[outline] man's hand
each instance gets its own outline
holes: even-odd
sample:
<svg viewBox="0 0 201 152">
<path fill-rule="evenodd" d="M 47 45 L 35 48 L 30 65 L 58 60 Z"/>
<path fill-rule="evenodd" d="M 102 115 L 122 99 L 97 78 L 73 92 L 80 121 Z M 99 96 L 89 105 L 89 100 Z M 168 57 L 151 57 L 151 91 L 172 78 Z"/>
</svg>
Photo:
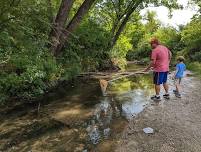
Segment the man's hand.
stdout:
<svg viewBox="0 0 201 152">
<path fill-rule="evenodd" d="M 150 68 L 147 68 L 142 71 L 144 72 L 148 72 Z"/>
<path fill-rule="evenodd" d="M 154 63 L 155 62 L 151 61 L 147 68 L 142 71 L 146 72 L 148 71 L 152 68 L 153 68 Z"/>
</svg>

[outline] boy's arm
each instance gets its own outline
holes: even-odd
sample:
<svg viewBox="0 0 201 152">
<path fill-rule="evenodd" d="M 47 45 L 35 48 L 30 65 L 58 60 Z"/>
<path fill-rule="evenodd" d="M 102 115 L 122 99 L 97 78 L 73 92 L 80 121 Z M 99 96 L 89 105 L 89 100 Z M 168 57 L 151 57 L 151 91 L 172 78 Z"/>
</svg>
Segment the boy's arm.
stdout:
<svg viewBox="0 0 201 152">
<path fill-rule="evenodd" d="M 174 79 L 176 77 L 176 73 L 177 74 L 179 69 L 177 65 L 176 66 L 175 71 L 173 75 Z"/>
<path fill-rule="evenodd" d="M 178 70 L 175 70 L 174 74 L 173 75 L 174 78 L 176 78 L 176 73 L 177 75 Z"/>
</svg>

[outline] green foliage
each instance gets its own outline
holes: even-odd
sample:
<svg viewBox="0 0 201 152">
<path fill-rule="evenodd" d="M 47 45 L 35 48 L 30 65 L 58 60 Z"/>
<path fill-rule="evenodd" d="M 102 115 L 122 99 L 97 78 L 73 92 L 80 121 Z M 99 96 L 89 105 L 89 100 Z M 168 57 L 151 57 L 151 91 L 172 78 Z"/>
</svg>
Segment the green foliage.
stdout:
<svg viewBox="0 0 201 152">
<path fill-rule="evenodd" d="M 186 26 L 182 32 L 182 42 L 184 43 L 185 47 L 184 49 L 186 53 L 186 56 L 190 57 L 191 60 L 197 61 L 201 61 L 201 28 L 200 30 L 201 24 L 201 17 L 196 17 L 191 23 Z"/>
<path fill-rule="evenodd" d="M 137 60 L 142 61 L 142 59 L 147 58 L 149 58 L 151 53 L 151 49 L 150 44 L 148 40 L 146 41 L 143 40 L 139 42 L 137 48 L 134 50 L 129 51 L 127 55 L 127 59 L 131 61 L 133 60 Z"/>
<path fill-rule="evenodd" d="M 49 83 L 53 81 L 57 81 L 60 77 L 62 73 L 62 72 L 61 68 L 57 65 L 55 59 L 50 56 L 49 53 L 44 53 L 39 55 L 37 54 L 33 55 L 35 56 L 27 55 L 26 55 L 24 51 L 23 54 L 12 54 L 10 61 L 6 64 L 4 64 L 9 66 L 14 65 L 14 67 L 12 67 L 12 71 L 5 71 L 1 72 L 0 77 L 0 84 L 2 87 L 0 91 L 0 92 L 6 96 L 13 96 L 28 99 L 32 99 L 41 95 L 45 92 L 44 91 L 48 89 L 47 87 Z M 31 51 L 33 50 L 28 50 Z"/>
<path fill-rule="evenodd" d="M 124 69 L 125 65 L 126 65 L 125 58 L 127 54 L 128 51 L 132 49 L 132 44 L 130 42 L 131 40 L 127 37 L 122 35 L 117 42 L 117 43 L 110 52 L 111 59 L 112 58 L 118 60 L 116 64 L 118 64 L 118 66 L 122 69 Z"/>
<path fill-rule="evenodd" d="M 165 28 L 161 28 L 156 31 L 156 33 L 154 33 L 154 36 L 158 38 L 162 44 L 166 45 L 172 52 L 180 51 L 180 48 L 179 48 L 181 44 L 180 40 L 181 38 L 181 36 L 179 32 L 177 32 L 177 30 L 173 28 L 169 27 L 163 27 Z"/>
<path fill-rule="evenodd" d="M 183 44 L 184 43 L 180 42 L 181 38 L 181 34 L 175 29 L 171 27 L 161 27 L 160 23 L 161 22 L 154 18 L 156 17 L 155 13 L 151 12 L 148 12 L 146 16 L 147 20 L 147 23 L 143 25 L 142 23 L 139 28 L 134 32 L 133 39 L 133 49 L 128 52 L 127 57 L 128 60 L 140 60 L 146 62 L 147 62 L 150 56 L 151 52 L 150 41 L 152 37 L 157 37 L 161 43 L 162 44 L 168 47 L 173 53 L 174 55 L 177 52 L 182 50 Z"/>
<path fill-rule="evenodd" d="M 109 50 L 107 49 L 108 45 L 108 40 L 109 34 L 105 29 L 95 22 L 93 20 L 89 19 L 90 20 L 85 20 L 82 24 L 73 35 L 71 40 L 69 41 L 64 53 L 61 58 L 63 58 L 62 63 L 72 69 L 72 62 L 74 66 L 80 67 L 81 72 L 82 71 L 94 71 L 99 68 L 100 68 L 104 61 L 109 59 Z"/>
<path fill-rule="evenodd" d="M 160 26 L 161 25 L 160 21 L 156 19 L 156 12 L 152 11 L 153 12 L 149 11 L 146 13 L 144 20 L 145 19 L 147 22 L 147 24 L 145 24 L 145 32 L 152 34 L 156 32 Z"/>
<path fill-rule="evenodd" d="M 47 13 L 46 4 L 44 1 L 38 1 L 19 1 L 19 3 L 16 1 L 7 1 L 6 3 L 2 3 L 1 16 L 0 15 L 1 20 L 0 27 L 1 30 L 0 35 L 0 52 L 1 56 L 0 67 L 1 72 L 0 75 L 0 91 L 1 97 L 0 102 L 5 101 L 9 97 L 16 97 L 28 99 L 32 99 L 37 97 L 43 94 L 48 88 L 48 84 L 59 79 L 62 73 L 61 66 L 57 64 L 55 59 L 52 57 L 47 48 L 48 40 L 48 33 L 50 29 Z"/>
<path fill-rule="evenodd" d="M 191 62 L 190 64 L 190 61 L 187 65 L 187 67 L 190 71 L 191 70 L 200 77 L 201 77 L 201 63 L 199 62 Z"/>
<path fill-rule="evenodd" d="M 152 0 L 144 0 L 140 1 L 126 0 L 121 1 L 117 0 L 96 1 L 98 2 L 87 16 L 83 19 L 79 28 L 73 33 L 71 33 L 71 37 L 65 45 L 63 53 L 57 58 L 53 57 L 49 49 L 50 44 L 49 40 L 49 36 L 52 26 L 52 20 L 55 16 L 59 8 L 61 0 L 55 0 L 51 1 L 47 0 L 0 0 L 0 78 L 0 103 L 11 97 L 17 97 L 27 99 L 33 99 L 44 94 L 49 88 L 57 84 L 58 81 L 69 80 L 73 78 L 82 71 L 96 71 L 110 66 L 112 61 L 123 69 L 126 63 L 125 59 L 132 60 L 139 60 L 148 62 L 151 51 L 149 42 L 152 37 L 158 37 L 162 43 L 171 49 L 175 55 L 185 55 L 191 61 L 201 61 L 201 20 L 199 14 L 187 26 L 183 27 L 178 31 L 170 27 L 162 27 L 160 21 L 157 20 L 155 12 L 148 12 L 144 19 L 147 21 L 145 25 L 141 21 L 142 17 L 138 11 L 146 7 L 150 4 L 157 6 L 162 5 L 166 6 L 170 9 L 179 7 L 176 0 L 164 0 L 160 1 Z M 126 24 L 125 29 L 121 30 L 121 34 L 115 46 L 111 49 L 111 43 L 124 21 L 131 10 L 134 10 Z M 70 20 L 83 0 L 77 0 L 74 4 L 67 22 Z M 199 70 L 200 63 L 196 62 L 189 67 L 197 66 Z M 200 1 L 194 0 L 198 5 Z"/>
</svg>

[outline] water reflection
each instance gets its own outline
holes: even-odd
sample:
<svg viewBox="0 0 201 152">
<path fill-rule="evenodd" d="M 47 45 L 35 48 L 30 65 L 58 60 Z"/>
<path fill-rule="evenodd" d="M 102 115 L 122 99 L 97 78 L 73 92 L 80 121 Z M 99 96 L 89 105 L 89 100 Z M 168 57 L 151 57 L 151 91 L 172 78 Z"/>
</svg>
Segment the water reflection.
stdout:
<svg viewBox="0 0 201 152">
<path fill-rule="evenodd" d="M 135 116 L 139 113 L 143 111 L 143 110 L 149 102 L 150 95 L 153 94 L 153 89 L 152 80 L 150 75 L 140 76 L 141 75 L 130 78 L 126 78 L 115 82 L 110 85 L 107 92 L 108 96 L 100 98 L 100 103 L 95 106 L 95 110 L 94 111 L 92 120 L 90 121 L 88 126 L 87 129 L 90 140 L 93 144 L 98 144 L 100 140 L 104 138 L 108 138 L 113 130 L 111 130 L 112 122 L 116 120 L 114 118 L 123 117 L 129 120 L 130 119 Z"/>
<path fill-rule="evenodd" d="M 109 129 L 112 119 L 113 115 L 113 111 L 109 97 L 104 97 L 100 100 L 102 101 L 94 107 L 96 107 L 94 111 L 93 118 L 90 122 L 90 123 L 87 128 L 87 131 L 89 135 L 90 139 L 93 144 L 97 144 L 99 141 L 101 137 L 108 138 L 110 134 L 110 127 Z"/>
<path fill-rule="evenodd" d="M 102 97 L 98 82 L 93 80 L 82 80 L 78 81 L 72 86 L 64 84 L 60 87 L 51 92 L 41 100 L 46 103 L 40 108 L 40 112 L 37 116 L 35 113 L 36 108 L 24 108 L 23 106 L 19 109 L 11 109 L 11 112 L 7 112 L 1 117 L 3 118 L 0 130 L 3 134 L 0 140 L 0 148 L 6 148 L 2 151 L 27 151 L 42 151 L 50 149 L 54 151 L 78 151 L 77 148 L 81 151 L 94 151 L 93 149 L 98 147 L 105 148 L 97 151 L 105 151 L 108 147 L 112 147 L 118 143 L 116 135 L 121 132 L 126 124 L 126 120 L 128 120 L 143 110 L 146 105 L 149 101 L 148 99 L 153 90 L 152 89 L 152 83 L 151 76 L 138 75 L 140 76 L 118 80 L 109 85 L 107 91 L 108 96 Z M 97 144 L 101 142 L 98 146 Z"/>
<path fill-rule="evenodd" d="M 122 115 L 126 117 L 128 119 L 130 119 L 135 116 L 139 113 L 143 111 L 144 107 L 148 104 L 149 100 L 150 97 L 149 97 L 152 93 L 152 91 L 148 90 L 136 89 L 132 91 L 127 94 L 122 95 L 120 98 L 121 101 L 124 97 L 129 96 L 129 100 L 128 97 L 127 98 L 126 103 L 125 101 L 122 105 L 122 109 L 123 113 Z"/>
</svg>

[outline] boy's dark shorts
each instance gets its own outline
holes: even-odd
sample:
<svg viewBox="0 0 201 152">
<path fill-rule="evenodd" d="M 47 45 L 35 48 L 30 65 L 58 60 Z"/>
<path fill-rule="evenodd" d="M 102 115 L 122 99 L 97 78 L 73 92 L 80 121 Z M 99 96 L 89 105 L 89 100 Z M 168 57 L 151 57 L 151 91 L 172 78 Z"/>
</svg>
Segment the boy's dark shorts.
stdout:
<svg viewBox="0 0 201 152">
<path fill-rule="evenodd" d="M 168 72 L 154 72 L 154 84 L 158 85 L 163 84 L 167 82 Z"/>
</svg>

